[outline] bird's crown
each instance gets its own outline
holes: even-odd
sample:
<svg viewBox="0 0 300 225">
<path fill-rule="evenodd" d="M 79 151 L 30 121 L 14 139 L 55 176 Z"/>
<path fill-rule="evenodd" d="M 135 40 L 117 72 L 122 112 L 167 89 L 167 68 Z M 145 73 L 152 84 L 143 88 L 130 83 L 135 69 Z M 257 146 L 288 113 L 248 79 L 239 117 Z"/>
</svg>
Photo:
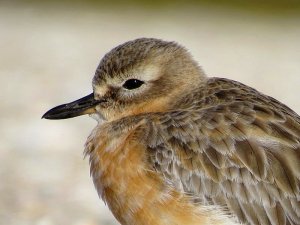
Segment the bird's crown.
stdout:
<svg viewBox="0 0 300 225">
<path fill-rule="evenodd" d="M 124 43 L 114 48 L 103 57 L 96 71 L 96 75 L 95 79 L 100 78 L 106 75 L 111 76 L 120 73 L 124 73 L 128 70 L 138 65 L 143 62 L 148 58 L 152 56 L 162 54 L 166 55 L 184 49 L 174 42 L 169 42 L 163 41 L 159 39 L 147 38 L 141 38 L 135 40 Z"/>
</svg>

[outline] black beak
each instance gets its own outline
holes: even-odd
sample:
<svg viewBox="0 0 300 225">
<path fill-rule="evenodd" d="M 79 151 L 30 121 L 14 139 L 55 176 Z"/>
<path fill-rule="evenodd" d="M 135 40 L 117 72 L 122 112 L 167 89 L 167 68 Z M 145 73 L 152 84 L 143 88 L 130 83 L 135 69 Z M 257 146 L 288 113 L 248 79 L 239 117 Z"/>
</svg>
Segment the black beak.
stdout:
<svg viewBox="0 0 300 225">
<path fill-rule="evenodd" d="M 95 107 L 98 104 L 105 101 L 106 100 L 96 100 L 94 99 L 94 95 L 93 93 L 91 94 L 86 96 L 73 102 L 57 106 L 51 109 L 45 113 L 42 117 L 42 118 L 55 120 L 60 119 L 65 119 L 75 117 L 86 114 L 91 114 L 96 112 Z"/>
</svg>

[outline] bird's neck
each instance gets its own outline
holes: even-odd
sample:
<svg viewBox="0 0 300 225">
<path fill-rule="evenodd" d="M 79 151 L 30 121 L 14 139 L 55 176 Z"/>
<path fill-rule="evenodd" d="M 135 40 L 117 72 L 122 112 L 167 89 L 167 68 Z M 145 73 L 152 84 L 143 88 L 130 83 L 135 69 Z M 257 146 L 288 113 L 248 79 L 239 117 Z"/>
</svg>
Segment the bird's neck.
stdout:
<svg viewBox="0 0 300 225">
<path fill-rule="evenodd" d="M 134 224 L 145 225 L 178 225 L 182 224 L 189 225 L 234 225 L 228 219 L 221 217 L 216 208 L 209 208 L 192 203 L 190 199 L 182 193 L 180 193 L 171 186 L 165 183 L 160 175 L 146 166 L 147 159 L 145 147 L 133 138 L 135 128 L 129 131 L 113 135 L 110 134 L 111 130 L 108 123 L 100 128 L 96 128 L 88 140 L 86 146 L 86 153 L 90 155 L 91 173 L 98 193 L 108 205 L 114 215 L 122 225 L 130 225 Z"/>
</svg>

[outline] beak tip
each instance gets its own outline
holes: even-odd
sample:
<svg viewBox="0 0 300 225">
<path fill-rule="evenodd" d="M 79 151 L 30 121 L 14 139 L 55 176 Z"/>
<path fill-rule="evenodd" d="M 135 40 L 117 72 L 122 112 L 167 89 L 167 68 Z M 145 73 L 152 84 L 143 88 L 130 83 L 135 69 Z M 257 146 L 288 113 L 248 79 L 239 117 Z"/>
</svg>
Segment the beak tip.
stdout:
<svg viewBox="0 0 300 225">
<path fill-rule="evenodd" d="M 42 119 L 51 119 L 51 117 L 47 114 L 49 113 L 45 113 L 41 118 Z"/>
<path fill-rule="evenodd" d="M 58 113 L 57 114 L 56 108 L 52 108 L 54 109 L 51 109 L 42 115 L 41 119 L 55 120 L 59 119 L 63 119 L 66 118 L 62 116 L 60 112 Z"/>
</svg>

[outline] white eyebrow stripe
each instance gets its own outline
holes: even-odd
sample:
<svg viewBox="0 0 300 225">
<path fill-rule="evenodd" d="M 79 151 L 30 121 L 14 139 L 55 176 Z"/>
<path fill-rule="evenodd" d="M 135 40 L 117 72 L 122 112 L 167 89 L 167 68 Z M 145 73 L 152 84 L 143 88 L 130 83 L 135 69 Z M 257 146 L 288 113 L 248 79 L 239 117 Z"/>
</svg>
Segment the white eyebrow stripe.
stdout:
<svg viewBox="0 0 300 225">
<path fill-rule="evenodd" d="M 153 65 L 149 65 L 143 66 L 141 67 L 136 70 L 134 76 L 135 74 L 137 78 L 138 77 L 142 80 L 147 82 L 148 81 L 155 80 L 159 78 L 161 74 L 160 73 L 160 69 L 158 65 L 155 65 L 151 64 Z"/>
<path fill-rule="evenodd" d="M 160 71 L 160 67 L 157 65 L 154 64 L 150 65 L 142 65 L 126 72 L 126 74 L 121 74 L 112 78 L 107 79 L 105 85 L 95 85 L 94 88 L 94 92 L 101 96 L 103 96 L 108 90 L 108 86 L 120 87 L 129 79 L 136 79 L 141 80 L 145 82 L 147 82 L 159 79 L 161 75 Z"/>
</svg>

